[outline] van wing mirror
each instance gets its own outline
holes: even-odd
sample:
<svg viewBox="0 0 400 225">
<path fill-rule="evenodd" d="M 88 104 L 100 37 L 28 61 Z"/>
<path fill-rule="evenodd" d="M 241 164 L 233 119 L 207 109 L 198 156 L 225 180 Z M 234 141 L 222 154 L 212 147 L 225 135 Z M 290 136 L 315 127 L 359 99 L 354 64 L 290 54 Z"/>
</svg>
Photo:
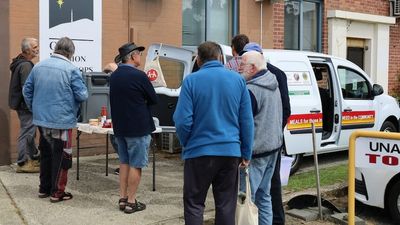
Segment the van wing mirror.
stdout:
<svg viewBox="0 0 400 225">
<path fill-rule="evenodd" d="M 374 84 L 372 90 L 372 92 L 373 96 L 377 96 L 383 94 L 384 91 L 383 90 L 382 86 L 378 84 Z"/>
</svg>

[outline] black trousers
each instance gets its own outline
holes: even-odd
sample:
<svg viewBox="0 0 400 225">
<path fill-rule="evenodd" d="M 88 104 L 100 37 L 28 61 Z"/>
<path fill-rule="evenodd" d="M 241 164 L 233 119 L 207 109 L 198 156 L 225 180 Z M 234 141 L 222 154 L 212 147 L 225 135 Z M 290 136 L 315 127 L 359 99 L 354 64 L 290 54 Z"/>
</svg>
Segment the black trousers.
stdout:
<svg viewBox="0 0 400 225">
<path fill-rule="evenodd" d="M 63 151 L 65 142 L 60 139 L 54 138 L 50 135 L 44 133 L 43 129 L 39 126 L 39 130 L 41 134 L 39 142 L 39 147 L 41 151 L 40 160 L 40 179 L 39 192 L 44 193 L 51 194 L 52 197 L 59 197 L 63 195 L 67 182 L 67 178 L 68 170 L 72 165 L 72 155 L 68 154 Z"/>
<path fill-rule="evenodd" d="M 203 225 L 203 216 L 205 205 L 205 201 L 209 187 L 211 184 L 214 197 L 215 207 L 215 225 L 235 225 L 235 214 L 237 198 L 238 178 L 238 167 L 240 159 L 236 157 L 205 156 L 186 160 L 185 159 L 184 170 L 184 216 L 186 225 Z"/>
<path fill-rule="evenodd" d="M 281 187 L 280 172 L 281 154 L 278 154 L 278 156 L 275 167 L 274 173 L 271 180 L 271 187 L 270 192 L 272 204 L 273 216 L 273 224 L 276 225 L 281 224 L 285 224 L 285 214 L 282 201 L 282 194 Z"/>
</svg>

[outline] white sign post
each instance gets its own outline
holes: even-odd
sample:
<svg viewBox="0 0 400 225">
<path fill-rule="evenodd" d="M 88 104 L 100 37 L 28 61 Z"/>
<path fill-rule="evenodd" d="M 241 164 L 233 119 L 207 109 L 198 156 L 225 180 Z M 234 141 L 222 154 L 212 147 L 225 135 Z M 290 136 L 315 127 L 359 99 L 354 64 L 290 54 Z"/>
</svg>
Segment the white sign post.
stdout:
<svg viewBox="0 0 400 225">
<path fill-rule="evenodd" d="M 53 52 L 56 42 L 62 37 L 69 37 L 75 43 L 75 53 L 71 61 L 83 72 L 101 71 L 102 49 L 102 1 L 92 0 L 40 0 L 39 8 L 40 40 L 40 60 L 48 58 Z"/>
</svg>

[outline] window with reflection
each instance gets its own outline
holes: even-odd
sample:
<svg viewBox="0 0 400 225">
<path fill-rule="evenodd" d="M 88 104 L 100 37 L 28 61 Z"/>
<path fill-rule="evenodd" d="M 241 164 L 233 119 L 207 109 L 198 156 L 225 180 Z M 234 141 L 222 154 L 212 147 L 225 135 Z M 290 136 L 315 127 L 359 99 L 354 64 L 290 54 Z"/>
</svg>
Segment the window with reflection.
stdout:
<svg viewBox="0 0 400 225">
<path fill-rule="evenodd" d="M 322 18 L 321 14 L 322 10 L 322 1 L 318 0 L 285 0 L 284 3 L 285 4 L 284 9 L 285 18 L 284 32 L 285 30 L 284 45 L 285 49 L 302 50 L 318 52 L 322 51 L 321 50 L 321 42 Z"/>
<path fill-rule="evenodd" d="M 207 40 L 229 45 L 230 42 L 232 22 L 232 0 L 183 0 L 182 9 L 182 41 L 184 46 L 197 46 L 201 43 Z"/>
<path fill-rule="evenodd" d="M 369 83 L 365 77 L 356 71 L 353 70 L 348 68 L 343 67 L 339 67 L 338 69 L 339 79 L 343 96 L 344 99 L 371 99 L 371 94 L 370 87 Z"/>
</svg>

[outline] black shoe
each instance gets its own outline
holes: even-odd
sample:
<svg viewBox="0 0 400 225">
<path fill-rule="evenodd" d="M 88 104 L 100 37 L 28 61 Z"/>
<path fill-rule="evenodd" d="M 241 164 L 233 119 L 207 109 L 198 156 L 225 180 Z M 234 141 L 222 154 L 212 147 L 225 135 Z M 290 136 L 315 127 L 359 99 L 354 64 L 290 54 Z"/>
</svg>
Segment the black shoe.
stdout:
<svg viewBox="0 0 400 225">
<path fill-rule="evenodd" d="M 114 170 L 114 174 L 117 175 L 119 175 L 119 170 L 121 169 L 118 168 Z"/>
</svg>

